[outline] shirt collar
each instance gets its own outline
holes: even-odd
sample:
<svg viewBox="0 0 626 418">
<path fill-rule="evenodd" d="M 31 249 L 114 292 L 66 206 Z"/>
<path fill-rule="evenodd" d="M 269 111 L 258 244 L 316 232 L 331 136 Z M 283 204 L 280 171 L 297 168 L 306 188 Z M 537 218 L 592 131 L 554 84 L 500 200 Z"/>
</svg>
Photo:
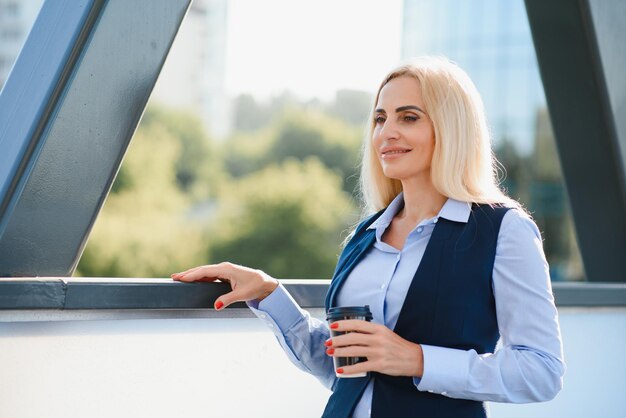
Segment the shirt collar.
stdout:
<svg viewBox="0 0 626 418">
<path fill-rule="evenodd" d="M 471 211 L 471 203 L 448 198 L 438 214 L 433 220 L 435 222 L 441 217 L 452 221 L 466 223 L 468 222 Z M 389 205 L 377 220 L 372 223 L 367 229 L 377 229 L 377 237 L 383 233 L 385 229 L 389 226 L 394 217 L 401 209 L 404 205 L 403 194 L 401 191 Z"/>
<path fill-rule="evenodd" d="M 404 205 L 403 194 L 401 191 L 392 201 L 385 210 L 367 229 L 381 229 L 383 230 L 387 228 L 393 219 L 393 218 L 402 208 Z"/>
<path fill-rule="evenodd" d="M 436 218 L 442 217 L 449 220 L 457 222 L 466 223 L 468 222 L 471 212 L 471 203 L 448 198 L 448 199 L 442 208 Z"/>
</svg>

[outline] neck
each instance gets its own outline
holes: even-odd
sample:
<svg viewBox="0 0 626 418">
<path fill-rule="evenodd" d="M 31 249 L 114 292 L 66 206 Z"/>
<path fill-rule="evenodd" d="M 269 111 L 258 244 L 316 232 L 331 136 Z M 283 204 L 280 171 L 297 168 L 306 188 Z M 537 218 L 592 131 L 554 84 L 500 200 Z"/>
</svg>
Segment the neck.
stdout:
<svg viewBox="0 0 626 418">
<path fill-rule="evenodd" d="M 447 200 L 447 197 L 437 191 L 429 178 L 403 180 L 402 183 L 404 202 L 404 208 L 398 215 L 399 218 L 405 218 L 406 220 L 416 224 L 423 220 L 437 215 Z"/>
</svg>

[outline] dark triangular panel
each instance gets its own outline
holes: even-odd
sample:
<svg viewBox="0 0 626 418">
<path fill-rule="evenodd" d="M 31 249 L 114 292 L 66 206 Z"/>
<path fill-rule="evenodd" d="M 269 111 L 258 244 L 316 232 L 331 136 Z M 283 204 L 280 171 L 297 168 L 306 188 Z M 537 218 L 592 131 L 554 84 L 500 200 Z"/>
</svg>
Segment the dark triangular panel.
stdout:
<svg viewBox="0 0 626 418">
<path fill-rule="evenodd" d="M 181 22 L 189 6 L 190 0 L 84 0 L 62 1 L 48 0 L 44 4 L 0 96 L 0 276 L 70 276 L 75 269 L 93 224 L 111 186 Z"/>
<path fill-rule="evenodd" d="M 526 0 L 526 6 L 564 177 L 570 201 L 581 254 L 588 281 L 623 281 L 626 270 L 626 147 L 626 83 L 624 73 L 626 62 L 626 24 L 626 2 L 619 0 Z"/>
</svg>

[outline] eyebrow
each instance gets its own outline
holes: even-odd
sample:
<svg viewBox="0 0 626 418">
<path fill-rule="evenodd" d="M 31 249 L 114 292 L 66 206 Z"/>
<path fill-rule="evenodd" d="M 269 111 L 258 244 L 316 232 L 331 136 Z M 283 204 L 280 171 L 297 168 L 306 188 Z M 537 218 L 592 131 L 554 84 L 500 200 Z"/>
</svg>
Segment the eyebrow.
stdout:
<svg viewBox="0 0 626 418">
<path fill-rule="evenodd" d="M 409 105 L 405 106 L 402 106 L 395 109 L 396 113 L 397 113 L 408 110 L 416 110 L 426 115 L 426 114 L 427 113 L 417 106 L 413 105 Z M 376 109 L 376 113 L 382 113 L 386 114 L 386 111 L 383 109 Z"/>
</svg>

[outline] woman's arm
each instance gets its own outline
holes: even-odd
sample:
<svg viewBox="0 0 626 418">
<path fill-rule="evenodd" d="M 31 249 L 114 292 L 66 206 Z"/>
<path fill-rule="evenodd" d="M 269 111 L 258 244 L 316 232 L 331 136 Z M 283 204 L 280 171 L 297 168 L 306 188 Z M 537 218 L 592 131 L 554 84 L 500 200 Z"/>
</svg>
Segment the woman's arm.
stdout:
<svg viewBox="0 0 626 418">
<path fill-rule="evenodd" d="M 254 313 L 270 327 L 291 361 L 299 368 L 313 375 L 331 390 L 336 379 L 332 362 L 325 354 L 324 342 L 330 335 L 326 323 L 310 316 L 308 312 L 302 310 L 279 282 L 262 271 L 228 263 L 201 266 L 179 273 L 172 274 L 173 279 L 186 282 L 219 280 L 229 282 L 232 291 L 220 296 L 215 303 L 215 309 L 220 310 L 235 302 L 245 301 Z"/>
<path fill-rule="evenodd" d="M 493 272 L 493 289 L 496 302 L 496 312 L 502 345 L 493 353 L 479 354 L 474 350 L 467 351 L 412 343 L 403 339 L 384 326 L 363 321 L 349 320 L 335 322 L 338 331 L 358 331 L 333 338 L 329 343 L 333 356 L 364 356 L 369 360 L 343 369 L 345 374 L 373 371 L 391 375 L 412 376 L 417 390 L 441 394 L 449 397 L 474 400 L 518 403 L 546 401 L 555 397 L 562 387 L 562 379 L 565 369 L 557 312 L 552 294 L 548 268 L 543 252 L 540 234 L 532 220 L 516 210 L 511 210 L 505 215 L 499 235 Z"/>
<path fill-rule="evenodd" d="M 422 345 L 424 360 L 424 372 L 421 380 L 414 379 L 418 389 L 446 395 L 450 397 L 488 401 L 523 403 L 551 400 L 561 389 L 565 367 L 557 312 L 554 302 L 548 268 L 543 251 L 541 236 L 534 222 L 528 216 L 514 209 L 508 211 L 503 220 L 499 235 L 493 272 L 493 289 L 496 302 L 496 310 L 501 339 L 495 353 L 478 355 L 474 350 L 466 351 Z"/>
<path fill-rule="evenodd" d="M 313 317 L 306 311 L 300 308 L 295 301 L 282 285 L 279 285 L 274 292 L 260 302 L 248 300 L 247 304 L 254 313 L 267 324 L 292 363 L 302 370 L 313 375 L 328 389 L 332 390 L 336 380 L 332 359 L 326 356 L 324 342 L 331 336 L 326 322 Z"/>
</svg>

